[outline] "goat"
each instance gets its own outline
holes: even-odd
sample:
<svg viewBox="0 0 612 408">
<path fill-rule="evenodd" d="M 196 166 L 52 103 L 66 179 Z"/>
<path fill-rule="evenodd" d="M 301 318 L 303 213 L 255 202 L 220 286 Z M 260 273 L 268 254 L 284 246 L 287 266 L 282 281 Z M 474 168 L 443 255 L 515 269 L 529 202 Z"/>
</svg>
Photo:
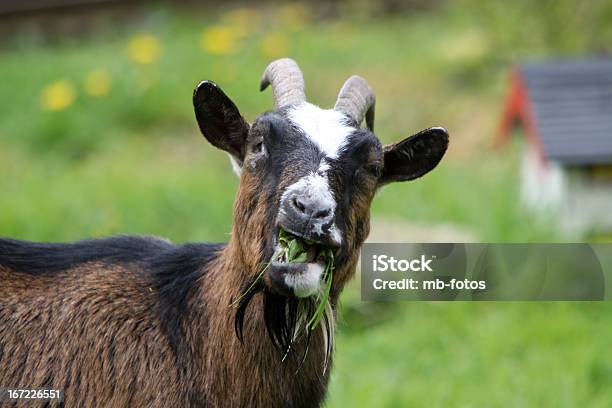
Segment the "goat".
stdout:
<svg viewBox="0 0 612 408">
<path fill-rule="evenodd" d="M 64 244 L 0 239 L 0 387 L 35 387 L 64 389 L 66 407 L 317 407 L 323 403 L 329 378 L 338 296 L 355 271 L 360 248 L 369 233 L 370 204 L 378 188 L 390 182 L 416 179 L 433 169 L 445 154 L 449 138 L 444 128 L 430 128 L 384 148 L 373 132 L 375 96 L 366 81 L 357 75 L 349 78 L 341 89 L 334 108 L 325 110 L 306 102 L 302 72 L 294 61 L 286 58 L 272 62 L 263 73 L 261 91 L 271 84 L 276 109 L 263 113 L 249 125 L 235 105 L 213 81 L 199 82 L 193 95 L 196 120 L 203 135 L 214 146 L 228 153 L 240 180 L 234 206 L 231 238 L 227 244 L 174 244 L 160 238 L 123 236 Z M 323 318 L 313 329 L 305 324 L 327 275 L 326 260 L 315 254 L 320 250 L 331 251 L 334 272 Z M 286 233 L 308 249 L 302 263 L 277 258 L 280 233 Z M 364 116 L 368 128 L 360 128 Z"/>
</svg>

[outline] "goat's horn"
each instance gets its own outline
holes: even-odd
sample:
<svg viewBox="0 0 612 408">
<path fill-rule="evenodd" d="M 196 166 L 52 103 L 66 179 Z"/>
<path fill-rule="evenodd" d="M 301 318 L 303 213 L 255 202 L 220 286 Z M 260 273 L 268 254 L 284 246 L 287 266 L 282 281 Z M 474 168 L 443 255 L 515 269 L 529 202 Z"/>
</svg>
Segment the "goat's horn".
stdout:
<svg viewBox="0 0 612 408">
<path fill-rule="evenodd" d="M 270 63 L 264 72 L 260 84 L 260 91 L 266 89 L 268 85 L 271 85 L 273 90 L 276 108 L 280 108 L 290 105 L 298 104 L 306 100 L 304 89 L 305 88 L 303 75 L 296 62 L 289 58 L 282 58 L 274 61 Z"/>
<path fill-rule="evenodd" d="M 349 78 L 344 84 L 340 91 L 335 105 L 334 110 L 342 112 L 352 119 L 360 126 L 365 114 L 366 123 L 369 130 L 373 131 L 374 126 L 375 96 L 371 88 L 368 84 L 366 80 L 359 76 L 355 75 Z"/>
</svg>

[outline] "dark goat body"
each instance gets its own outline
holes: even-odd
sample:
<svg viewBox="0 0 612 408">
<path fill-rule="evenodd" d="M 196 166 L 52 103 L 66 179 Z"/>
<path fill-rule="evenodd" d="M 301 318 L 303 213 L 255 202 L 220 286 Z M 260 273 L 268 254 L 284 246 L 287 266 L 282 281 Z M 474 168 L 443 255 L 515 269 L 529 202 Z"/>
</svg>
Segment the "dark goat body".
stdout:
<svg viewBox="0 0 612 408">
<path fill-rule="evenodd" d="M 260 86 L 274 88 L 276 110 L 264 113 L 248 124 L 230 98 L 213 81 L 201 81 L 192 95 L 197 122 L 207 141 L 229 154 L 241 180 L 234 203 L 232 232 L 228 244 L 174 244 L 161 239 L 146 237 L 119 237 L 66 244 L 46 244 L 0 239 L 0 387 L 58 388 L 65 391 L 65 407 L 319 407 L 323 402 L 329 377 L 338 294 L 355 273 L 359 251 L 368 234 L 371 202 L 379 188 L 391 182 L 412 180 L 424 175 L 438 165 L 448 146 L 448 135 L 443 128 L 429 128 L 392 145 L 384 146 L 373 132 L 375 98 L 368 84 L 361 77 L 352 76 L 341 89 L 334 109 L 324 110 L 305 101 L 303 77 L 294 60 L 277 60 L 267 67 Z M 281 249 L 281 231 L 309 248 L 301 261 L 288 257 L 289 247 Z M 365 116 L 368 129 L 359 128 Z"/>
<path fill-rule="evenodd" d="M 266 330 L 263 320 L 265 293 L 255 294 L 244 321 L 244 346 L 234 333 L 234 311 L 228 305 L 239 293 L 240 284 L 232 285 L 235 266 L 223 255 L 232 251 L 231 245 L 209 244 L 175 245 L 161 239 L 145 237 L 117 237 L 69 244 L 46 244 L 0 239 L 0 386 L 60 388 L 65 391 L 65 406 L 195 407 L 200 406 L 317 406 L 321 402 L 327 379 L 322 373 L 322 361 L 301 360 L 304 348 L 284 362 L 277 348 L 265 337 L 259 342 Z M 310 349 L 322 348 L 322 342 L 312 339 Z"/>
</svg>

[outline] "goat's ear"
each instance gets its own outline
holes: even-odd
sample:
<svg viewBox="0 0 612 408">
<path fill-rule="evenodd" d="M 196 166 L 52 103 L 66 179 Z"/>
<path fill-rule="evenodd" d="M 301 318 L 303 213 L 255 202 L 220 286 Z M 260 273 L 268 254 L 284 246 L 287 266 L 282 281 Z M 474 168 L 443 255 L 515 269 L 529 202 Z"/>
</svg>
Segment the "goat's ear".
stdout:
<svg viewBox="0 0 612 408">
<path fill-rule="evenodd" d="M 195 112 L 197 122 L 201 131 L 207 140 L 213 145 L 227 152 L 237 160 L 241 165 L 244 158 L 245 148 L 245 144 L 249 129 L 248 123 L 244 120 L 236 106 L 226 94 L 212 81 L 201 81 L 194 90 L 193 101 Z"/>
<path fill-rule="evenodd" d="M 411 180 L 422 176 L 435 168 L 442 158 L 446 151 L 448 144 L 448 132 L 443 128 L 435 127 L 424 130 L 397 143 L 384 147 L 384 167 L 379 182 L 379 186 L 390 182 Z"/>
</svg>

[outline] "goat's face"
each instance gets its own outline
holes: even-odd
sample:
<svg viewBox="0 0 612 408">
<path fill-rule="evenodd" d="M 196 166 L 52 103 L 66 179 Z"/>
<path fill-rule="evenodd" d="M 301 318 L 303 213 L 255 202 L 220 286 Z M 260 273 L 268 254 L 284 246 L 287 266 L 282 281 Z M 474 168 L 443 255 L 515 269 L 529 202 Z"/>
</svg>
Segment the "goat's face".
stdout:
<svg viewBox="0 0 612 408">
<path fill-rule="evenodd" d="M 200 83 L 194 93 L 194 104 L 198 123 L 205 137 L 214 145 L 229 153 L 234 169 L 242 177 L 234 211 L 234 230 L 249 272 L 255 277 L 264 268 L 263 282 L 270 292 L 285 296 L 308 297 L 320 291 L 326 260 L 319 254 L 332 252 L 336 271 L 331 291 L 337 293 L 349 278 L 355 266 L 359 250 L 369 231 L 369 211 L 371 200 L 379 187 L 389 182 L 409 180 L 422 176 L 436 166 L 446 150 L 448 138 L 444 128 L 430 128 L 391 146 L 383 147 L 372 131 L 374 98 L 368 86 L 361 78 L 353 77 L 345 84 L 334 109 L 324 110 L 306 102 L 303 96 L 303 81 L 295 63 L 290 60 L 279 60 L 270 65 L 264 74 L 263 87 L 271 82 L 276 98 L 276 110 L 262 114 L 250 125 L 243 119 L 235 105 L 214 83 L 207 81 Z M 290 262 L 279 257 L 280 248 L 279 237 L 281 233 L 301 241 L 306 253 L 301 262 Z M 365 114 L 369 129 L 359 128 Z"/>
</svg>

